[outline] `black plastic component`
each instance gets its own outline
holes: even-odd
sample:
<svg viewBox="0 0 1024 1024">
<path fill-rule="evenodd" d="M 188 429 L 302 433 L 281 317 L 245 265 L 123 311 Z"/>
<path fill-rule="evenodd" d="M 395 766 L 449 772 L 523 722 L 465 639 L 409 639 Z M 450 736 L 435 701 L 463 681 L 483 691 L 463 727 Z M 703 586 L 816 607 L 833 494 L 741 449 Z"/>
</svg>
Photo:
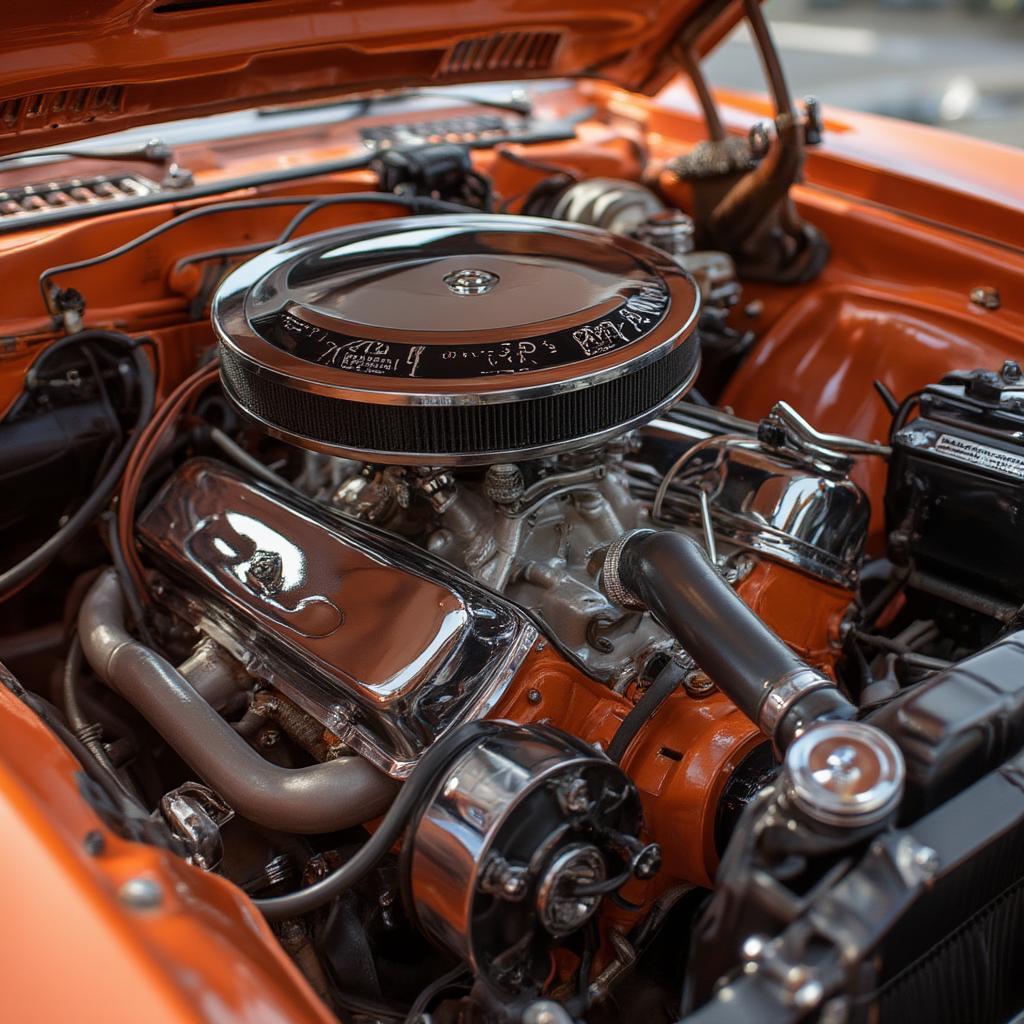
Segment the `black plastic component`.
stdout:
<svg viewBox="0 0 1024 1024">
<path fill-rule="evenodd" d="M 716 850 L 719 856 L 723 854 L 743 812 L 752 799 L 778 776 L 779 765 L 774 756 L 770 745 L 766 742 L 756 747 L 746 755 L 730 776 L 723 789 L 717 808 L 714 837 Z"/>
<path fill-rule="evenodd" d="M 0 492 L 4 497 L 0 513 L 0 531 L 28 517 L 37 516 L 41 510 L 56 507 L 89 490 L 104 450 L 119 433 L 119 425 L 102 403 L 97 401 L 65 406 L 0 424 Z"/>
<path fill-rule="evenodd" d="M 1004 759 L 1024 747 L 1024 631 L 1017 632 L 909 690 L 872 714 L 867 720 L 888 733 L 901 748 L 907 766 L 902 820 L 910 821 L 943 802 L 1001 763 Z"/>
<path fill-rule="evenodd" d="M 468 148 L 461 145 L 440 143 L 399 148 L 387 148 L 372 160 L 371 167 L 378 177 L 379 188 L 386 192 L 411 192 L 417 195 L 432 196 L 442 199 L 465 201 L 472 193 L 468 183 L 479 178 L 473 168 Z"/>
<path fill-rule="evenodd" d="M 685 1020 L 694 1024 L 719 1024 L 746 1019 L 745 1008 L 758 1004 L 757 1021 L 806 1021 L 808 1009 L 835 998 L 850 1024 L 926 1020 L 940 1024 L 1001 1024 L 1024 1005 L 1024 977 L 1019 969 L 1024 943 L 1020 922 L 1024 904 L 1024 631 L 1010 636 L 895 699 L 867 719 L 896 739 L 905 757 L 906 777 L 901 829 L 852 839 L 804 828 L 782 789 L 762 791 L 740 820 L 721 862 L 714 895 L 697 927 L 687 981 L 686 1006 L 700 1008 Z M 776 941 L 760 945 L 756 972 L 741 972 L 750 935 Z M 801 1003 L 787 983 L 798 971 L 816 1003 Z M 732 977 L 726 997 L 719 979 Z"/>
<path fill-rule="evenodd" d="M 695 945 L 704 955 L 693 958 L 688 976 L 685 1024 L 736 1024 L 740 1021 L 797 1022 L 821 1019 L 815 1014 L 828 1004 L 835 1018 L 854 1024 L 905 1024 L 924 1020 L 932 1024 L 1003 1024 L 1024 1007 L 1024 973 L 1019 968 L 1024 951 L 1024 869 L 1024 759 L 1019 755 L 913 824 L 912 829 L 884 832 L 859 851 L 837 851 L 855 862 L 836 871 L 805 896 L 787 885 L 793 858 L 770 864 L 758 863 L 752 818 L 744 818 L 716 878 L 716 891 L 698 927 Z M 755 934 L 767 941 L 753 957 L 758 969 L 744 972 L 743 963 L 751 957 L 744 942 Z M 722 971 L 703 977 L 698 969 L 717 956 Z M 772 910 L 778 925 L 768 929 L 760 908 Z M 721 966 L 721 949 L 732 949 L 732 962 Z"/>
<path fill-rule="evenodd" d="M 886 504 L 891 558 L 938 580 L 1019 605 L 1024 602 L 1024 388 L 1018 364 L 1008 363 L 998 372 L 978 370 L 947 375 L 940 383 L 926 388 L 919 398 L 919 416 L 894 432 Z"/>
</svg>

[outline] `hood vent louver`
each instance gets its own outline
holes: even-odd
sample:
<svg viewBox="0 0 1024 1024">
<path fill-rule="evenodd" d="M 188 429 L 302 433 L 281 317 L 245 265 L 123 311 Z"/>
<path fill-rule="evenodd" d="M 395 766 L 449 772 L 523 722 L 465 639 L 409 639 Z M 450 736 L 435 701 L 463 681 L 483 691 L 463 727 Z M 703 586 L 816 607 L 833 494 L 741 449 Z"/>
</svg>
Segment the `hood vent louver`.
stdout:
<svg viewBox="0 0 1024 1024">
<path fill-rule="evenodd" d="M 149 179 L 137 174 L 115 174 L 48 182 L 0 190 L 0 223 L 16 218 L 37 215 L 68 208 L 128 200 L 159 192 L 161 187 Z"/>
<path fill-rule="evenodd" d="M 0 101 L 0 134 L 35 128 L 48 124 L 54 127 L 91 120 L 100 114 L 118 113 L 122 108 L 124 100 L 124 86 L 111 85 L 54 91 L 9 99 Z"/>
<path fill-rule="evenodd" d="M 561 38 L 559 33 L 540 31 L 517 31 L 464 40 L 454 44 L 443 57 L 436 73 L 437 78 L 458 77 L 481 72 L 510 71 L 542 71 L 551 67 Z"/>
</svg>

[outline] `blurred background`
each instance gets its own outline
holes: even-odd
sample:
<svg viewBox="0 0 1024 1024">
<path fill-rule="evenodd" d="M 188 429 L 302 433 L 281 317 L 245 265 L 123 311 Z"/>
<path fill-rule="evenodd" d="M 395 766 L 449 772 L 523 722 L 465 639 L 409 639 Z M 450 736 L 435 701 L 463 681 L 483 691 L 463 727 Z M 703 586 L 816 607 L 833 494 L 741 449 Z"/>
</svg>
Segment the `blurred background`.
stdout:
<svg viewBox="0 0 1024 1024">
<path fill-rule="evenodd" d="M 827 109 L 829 105 L 887 115 L 1024 148 L 1024 0 L 766 0 L 764 6 L 795 96 L 815 95 Z M 765 85 L 748 35 L 741 26 L 705 65 L 713 86 L 763 91 Z"/>
</svg>

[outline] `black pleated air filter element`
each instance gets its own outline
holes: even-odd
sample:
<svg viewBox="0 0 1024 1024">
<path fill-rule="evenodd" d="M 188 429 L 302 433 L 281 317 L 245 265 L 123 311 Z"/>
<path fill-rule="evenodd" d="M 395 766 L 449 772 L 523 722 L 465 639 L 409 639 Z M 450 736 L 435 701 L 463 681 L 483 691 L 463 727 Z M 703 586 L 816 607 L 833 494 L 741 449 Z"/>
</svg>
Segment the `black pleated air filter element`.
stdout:
<svg viewBox="0 0 1024 1024">
<path fill-rule="evenodd" d="M 504 459 L 537 457 L 609 439 L 645 422 L 683 394 L 697 375 L 700 348 L 694 331 L 700 295 L 691 278 L 667 255 L 637 242 L 591 228 L 534 218 L 478 215 L 451 215 L 379 221 L 308 237 L 265 253 L 236 269 L 214 297 L 213 320 L 220 340 L 222 379 L 230 400 L 268 432 L 307 448 L 370 461 L 430 465 L 483 464 Z"/>
</svg>

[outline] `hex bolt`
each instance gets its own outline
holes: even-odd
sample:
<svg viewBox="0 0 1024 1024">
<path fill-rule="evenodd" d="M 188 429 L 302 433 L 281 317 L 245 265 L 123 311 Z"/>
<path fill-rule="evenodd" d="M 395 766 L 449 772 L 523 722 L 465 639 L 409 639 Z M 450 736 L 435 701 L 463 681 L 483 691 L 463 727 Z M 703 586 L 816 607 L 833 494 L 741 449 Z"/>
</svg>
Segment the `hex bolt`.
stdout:
<svg viewBox="0 0 1024 1024">
<path fill-rule="evenodd" d="M 979 286 L 971 289 L 969 296 L 971 303 L 981 308 L 992 311 L 997 310 L 1001 307 L 1001 298 L 997 289 L 990 286 Z"/>
<path fill-rule="evenodd" d="M 716 690 L 714 682 L 703 672 L 698 671 L 688 675 L 684 682 L 684 687 L 688 695 L 693 698 L 700 698 L 705 697 Z"/>
<path fill-rule="evenodd" d="M 656 843 L 651 843 L 644 847 L 635 857 L 633 868 L 634 875 L 637 879 L 646 880 L 652 878 L 659 872 L 662 862 L 662 853 L 660 845 Z"/>
<path fill-rule="evenodd" d="M 276 746 L 280 739 L 280 734 L 279 730 L 273 728 L 269 728 L 261 731 L 258 742 L 262 748 L 271 748 Z"/>
<path fill-rule="evenodd" d="M 162 887 L 153 879 L 143 876 L 127 879 L 120 887 L 118 891 L 118 897 L 125 906 L 138 911 L 147 911 L 157 909 L 163 903 L 164 895 Z"/>
<path fill-rule="evenodd" d="M 933 848 L 924 845 L 920 845 L 913 853 L 913 861 L 923 877 L 928 878 L 933 878 L 940 868 L 940 860 L 938 854 Z"/>
<path fill-rule="evenodd" d="M 104 853 L 106 846 L 105 838 L 102 832 L 96 828 L 87 832 L 82 843 L 86 854 L 92 857 L 98 857 Z"/>
</svg>

